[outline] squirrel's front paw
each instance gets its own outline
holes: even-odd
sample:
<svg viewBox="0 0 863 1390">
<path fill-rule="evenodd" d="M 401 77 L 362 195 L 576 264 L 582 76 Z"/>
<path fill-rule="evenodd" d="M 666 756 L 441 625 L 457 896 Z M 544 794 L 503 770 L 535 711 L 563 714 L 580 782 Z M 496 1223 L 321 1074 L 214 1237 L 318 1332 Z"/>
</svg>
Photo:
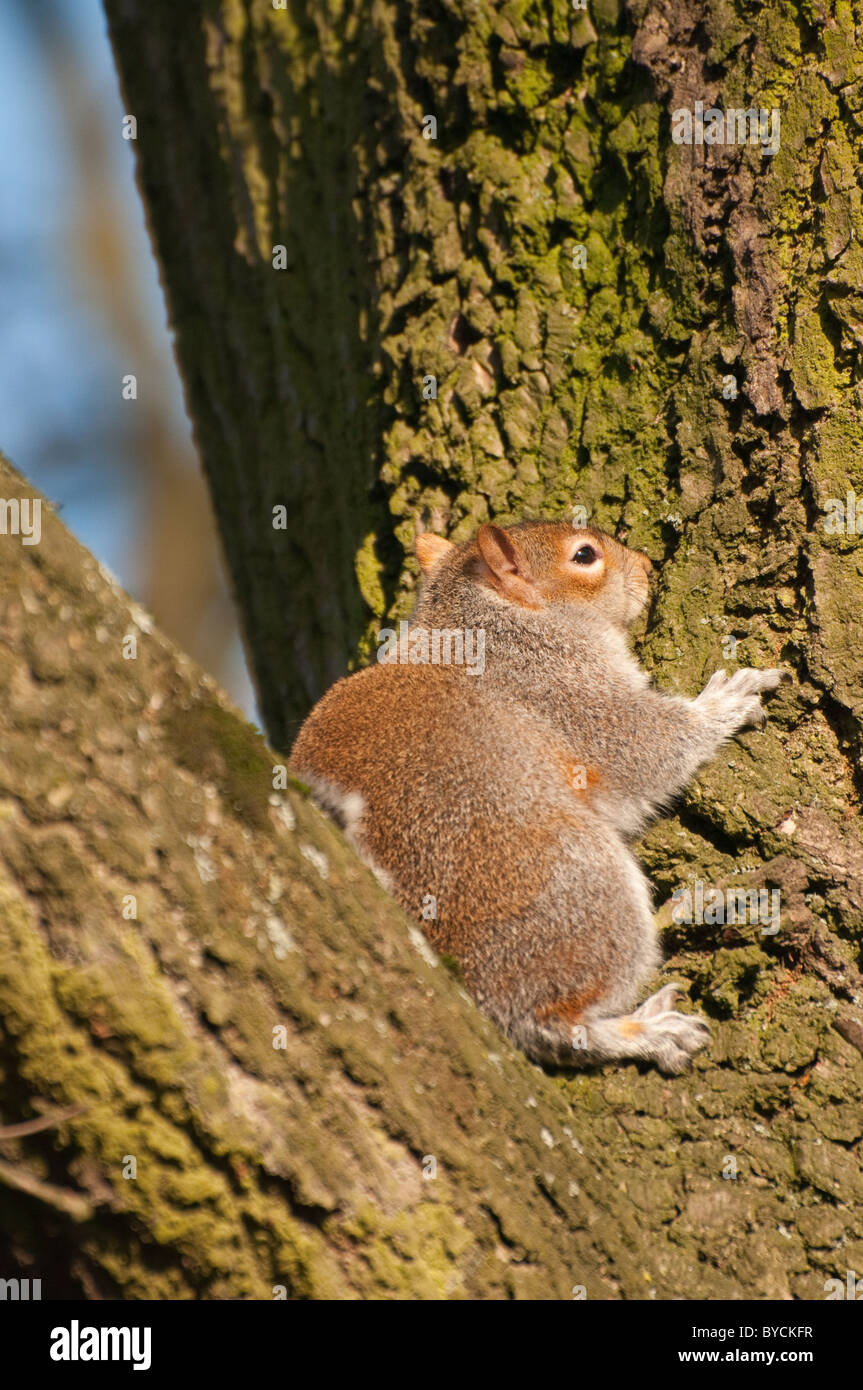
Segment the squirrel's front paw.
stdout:
<svg viewBox="0 0 863 1390">
<path fill-rule="evenodd" d="M 790 674 L 782 669 L 775 668 L 762 671 L 751 668 L 742 668 L 728 677 L 724 670 L 719 670 L 712 675 L 704 689 L 694 703 L 718 721 L 729 734 L 751 725 L 760 726 L 766 722 L 766 714 L 761 705 L 760 696 L 762 692 L 775 689 L 781 681 L 791 679 Z"/>
</svg>

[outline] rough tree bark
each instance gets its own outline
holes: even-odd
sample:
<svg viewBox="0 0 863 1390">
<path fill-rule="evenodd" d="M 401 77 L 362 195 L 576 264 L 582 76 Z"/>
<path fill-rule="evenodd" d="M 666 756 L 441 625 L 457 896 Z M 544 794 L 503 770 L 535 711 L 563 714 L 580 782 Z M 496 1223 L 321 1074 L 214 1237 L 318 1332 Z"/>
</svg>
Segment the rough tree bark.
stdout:
<svg viewBox="0 0 863 1390">
<path fill-rule="evenodd" d="M 617 1281 L 593 1260 L 588 1193 L 597 1181 L 598 1142 L 580 1150 L 566 1093 L 508 1049 L 328 822 L 292 787 L 273 792 L 275 758 L 202 673 L 161 635 L 51 516 L 39 546 L 6 535 L 0 548 L 0 1070 L 0 1221 L 5 1277 L 42 1277 L 44 1296 L 271 1298 L 278 1284 L 292 1297 L 565 1296 L 590 1263 L 595 1293 L 613 1292 Z M 32 490 L 2 462 L 0 497 L 33 496 Z M 36 1133 L 2 1133 L 41 1115 L 60 1123 Z"/>
<path fill-rule="evenodd" d="M 273 746 L 284 749 L 308 701 L 367 646 L 374 626 L 408 606 L 416 576 L 407 554 L 417 528 L 463 536 L 487 516 L 564 515 L 574 503 L 651 554 L 660 577 L 641 653 L 660 681 L 693 692 L 718 665 L 789 663 L 798 683 L 771 702 L 771 724 L 733 744 L 641 847 L 661 901 L 686 882 L 779 888 L 783 913 L 776 937 L 744 924 L 674 926 L 663 907 L 670 967 L 714 1021 L 714 1043 L 690 1076 L 669 1081 L 631 1066 L 574 1078 L 546 1076 L 509 1052 L 443 970 L 420 959 L 404 921 L 301 796 L 285 793 L 294 819 L 270 803 L 271 759 L 196 673 L 153 635 L 136 665 L 117 656 L 128 612 L 55 528 L 39 552 L 2 548 L 23 597 L 7 601 L 4 714 L 14 755 L 6 760 L 4 1014 L 5 1122 L 28 1118 L 37 1104 L 92 1106 L 51 1133 L 15 1139 L 0 1174 L 34 1188 L 7 1208 L 22 1255 L 54 1245 L 69 1279 L 94 1288 L 232 1296 L 286 1283 L 292 1293 L 563 1295 L 582 1284 L 590 1297 L 823 1297 L 825 1279 L 863 1268 L 861 941 L 863 860 L 859 815 L 863 666 L 858 652 L 863 574 L 855 534 L 828 535 L 823 513 L 860 483 L 861 59 L 855 49 L 859 5 L 591 2 L 587 14 L 563 4 L 365 0 L 343 5 L 108 0 L 107 7 L 188 393 Z M 781 148 L 674 145 L 670 113 L 693 104 L 780 109 Z M 122 894 L 139 892 L 139 922 L 121 919 Z M 123 1154 L 139 1155 L 138 1185 L 119 1176 Z M 274 504 L 290 507 L 289 531 L 272 530 Z M 288 1052 L 273 1050 L 271 1028 L 288 1024 Z M 438 1179 L 422 1180 L 422 1155 L 438 1157 Z M 272 269 L 275 245 L 287 247 L 287 270 Z"/>
</svg>

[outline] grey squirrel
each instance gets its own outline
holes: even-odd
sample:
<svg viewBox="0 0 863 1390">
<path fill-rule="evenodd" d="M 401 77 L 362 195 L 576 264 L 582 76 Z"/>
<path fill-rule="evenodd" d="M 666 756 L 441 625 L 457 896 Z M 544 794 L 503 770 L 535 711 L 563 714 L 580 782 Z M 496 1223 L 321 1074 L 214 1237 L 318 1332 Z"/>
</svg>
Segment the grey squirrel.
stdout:
<svg viewBox="0 0 863 1390">
<path fill-rule="evenodd" d="M 681 1072 L 710 1037 L 703 1019 L 674 1010 L 678 986 L 667 985 L 633 1010 L 640 988 L 661 962 L 648 884 L 628 844 L 735 732 L 765 720 L 758 694 L 776 688 L 785 671 L 717 671 L 695 700 L 658 691 L 628 649 L 625 632 L 647 602 L 650 561 L 598 529 L 548 521 L 505 527 L 483 525 L 473 540 L 460 546 L 426 533 L 416 543 L 423 581 L 411 629 L 485 632 L 485 665 L 481 675 L 454 663 L 375 664 L 336 683 L 309 714 L 292 749 L 291 768 L 342 823 L 355 846 L 440 952 L 456 958 L 473 998 L 511 1040 L 536 1060 L 571 1065 L 638 1057 L 669 1073 Z"/>
</svg>

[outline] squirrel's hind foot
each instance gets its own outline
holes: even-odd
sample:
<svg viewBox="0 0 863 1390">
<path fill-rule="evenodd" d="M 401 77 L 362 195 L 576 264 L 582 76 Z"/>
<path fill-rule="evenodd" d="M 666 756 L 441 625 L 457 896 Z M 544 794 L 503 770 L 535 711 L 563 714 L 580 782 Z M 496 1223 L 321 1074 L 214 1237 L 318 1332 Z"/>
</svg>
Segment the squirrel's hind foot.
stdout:
<svg viewBox="0 0 863 1390">
<path fill-rule="evenodd" d="M 699 1016 L 682 1014 L 672 1010 L 647 1016 L 642 1023 L 645 1051 L 639 1054 L 652 1061 L 666 1074 L 677 1074 L 689 1068 L 694 1055 L 709 1043 L 710 1030 L 706 1022 Z"/>
<path fill-rule="evenodd" d="M 669 1006 L 681 994 L 677 986 L 666 986 L 630 1016 L 596 1019 L 573 1027 L 573 1057 L 577 1062 L 579 1048 L 585 1052 L 584 1060 L 597 1061 L 630 1059 L 651 1062 L 666 1074 L 677 1074 L 688 1069 L 695 1054 L 707 1045 L 711 1036 L 707 1023 L 699 1016 L 679 1013 Z"/>
<path fill-rule="evenodd" d="M 538 1060 L 577 1066 L 594 1065 L 609 1061 L 638 1060 L 653 1063 L 665 1074 L 678 1074 L 688 1069 L 694 1055 L 708 1044 L 711 1031 L 702 1016 L 677 1012 L 673 1005 L 684 994 L 679 984 L 671 983 L 659 990 L 630 1015 L 615 1017 L 592 1017 L 588 1014 L 575 1023 L 560 1017 L 556 1021 L 547 1015 L 542 1025 L 528 1029 L 529 1037 L 513 1029 L 514 1039 Z"/>
</svg>

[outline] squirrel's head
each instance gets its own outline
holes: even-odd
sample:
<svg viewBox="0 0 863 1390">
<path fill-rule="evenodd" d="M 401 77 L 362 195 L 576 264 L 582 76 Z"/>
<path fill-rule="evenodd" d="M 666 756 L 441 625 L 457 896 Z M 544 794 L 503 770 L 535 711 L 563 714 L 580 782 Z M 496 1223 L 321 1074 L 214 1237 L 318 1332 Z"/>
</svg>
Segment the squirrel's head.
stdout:
<svg viewBox="0 0 863 1390">
<path fill-rule="evenodd" d="M 617 626 L 628 627 L 643 609 L 647 599 L 650 561 L 644 553 L 629 549 L 596 527 L 577 527 L 565 522 L 525 522 L 506 528 L 484 524 L 473 541 L 459 548 L 442 538 L 428 534 L 418 537 L 416 551 L 424 575 L 429 577 L 460 551 L 460 572 L 514 605 L 536 611 L 559 605 L 591 607 Z"/>
</svg>

